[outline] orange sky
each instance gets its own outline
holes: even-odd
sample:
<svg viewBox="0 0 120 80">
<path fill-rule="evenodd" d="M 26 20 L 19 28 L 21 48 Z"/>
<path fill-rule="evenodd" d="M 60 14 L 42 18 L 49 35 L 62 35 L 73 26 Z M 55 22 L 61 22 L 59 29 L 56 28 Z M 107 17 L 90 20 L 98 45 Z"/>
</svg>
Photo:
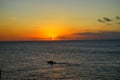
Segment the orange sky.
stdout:
<svg viewBox="0 0 120 80">
<path fill-rule="evenodd" d="M 0 41 L 10 41 L 33 40 L 80 40 L 99 39 L 120 39 L 120 19 L 119 15 L 120 13 L 119 6 L 120 0 L 71 0 L 1 0 L 0 3 L 0 12 L 1 10 L 0 17 Z"/>
</svg>

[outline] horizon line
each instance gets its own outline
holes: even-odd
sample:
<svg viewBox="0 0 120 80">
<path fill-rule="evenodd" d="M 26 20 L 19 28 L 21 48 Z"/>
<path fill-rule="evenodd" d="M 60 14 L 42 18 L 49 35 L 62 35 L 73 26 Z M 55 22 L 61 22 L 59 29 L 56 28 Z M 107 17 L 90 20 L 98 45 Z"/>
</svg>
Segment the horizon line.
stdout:
<svg viewBox="0 0 120 80">
<path fill-rule="evenodd" d="M 55 42 L 68 41 L 103 41 L 101 40 L 106 41 L 119 40 L 120 40 L 120 39 L 89 39 L 87 40 L 2 40 L 4 41 L 1 40 L 0 42 Z"/>
</svg>

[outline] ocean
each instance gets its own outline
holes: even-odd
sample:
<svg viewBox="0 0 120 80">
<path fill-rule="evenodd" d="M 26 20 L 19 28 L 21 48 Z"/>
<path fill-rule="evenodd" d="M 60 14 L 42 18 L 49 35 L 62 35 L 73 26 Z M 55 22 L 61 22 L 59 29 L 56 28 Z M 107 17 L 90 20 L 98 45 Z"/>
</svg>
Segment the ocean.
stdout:
<svg viewBox="0 0 120 80">
<path fill-rule="evenodd" d="M 9 42 L 0 42 L 0 62 L 1 76 L 1 80 L 120 80 L 120 40 L 87 40 L 85 41 L 23 41 Z M 48 65 L 47 62 L 48 61 L 52 60 L 58 64 Z"/>
</svg>

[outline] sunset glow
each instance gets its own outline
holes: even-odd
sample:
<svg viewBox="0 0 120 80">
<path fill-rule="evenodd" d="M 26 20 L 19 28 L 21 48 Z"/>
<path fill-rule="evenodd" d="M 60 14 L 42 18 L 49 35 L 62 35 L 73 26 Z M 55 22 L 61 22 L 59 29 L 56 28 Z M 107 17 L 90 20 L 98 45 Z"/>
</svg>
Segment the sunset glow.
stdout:
<svg viewBox="0 0 120 80">
<path fill-rule="evenodd" d="M 0 9 L 1 13 L 0 14 L 0 41 L 11 41 L 32 40 L 77 40 L 106 39 L 120 39 L 120 13 L 119 6 L 120 0 L 71 0 L 1 0 L 0 3 L 1 4 Z"/>
</svg>

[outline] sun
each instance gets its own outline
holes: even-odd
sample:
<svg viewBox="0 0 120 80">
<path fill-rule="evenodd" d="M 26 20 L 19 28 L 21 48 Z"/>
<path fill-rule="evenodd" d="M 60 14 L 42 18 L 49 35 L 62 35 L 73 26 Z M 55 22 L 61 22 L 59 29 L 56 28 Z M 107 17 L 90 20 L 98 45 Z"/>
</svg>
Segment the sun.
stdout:
<svg viewBox="0 0 120 80">
<path fill-rule="evenodd" d="M 58 35 L 59 34 L 53 34 L 53 33 L 49 35 L 51 40 L 56 40 Z"/>
<path fill-rule="evenodd" d="M 66 26 L 59 22 L 54 21 L 52 22 L 51 21 L 43 23 L 39 29 L 38 36 L 42 38 L 40 39 L 47 40 L 61 40 L 67 38 L 65 36 L 71 34 L 71 29 L 67 28 Z M 72 30 L 73 30 L 73 29 L 72 28 Z M 68 37 L 69 36 L 67 36 L 67 37 Z"/>
</svg>

